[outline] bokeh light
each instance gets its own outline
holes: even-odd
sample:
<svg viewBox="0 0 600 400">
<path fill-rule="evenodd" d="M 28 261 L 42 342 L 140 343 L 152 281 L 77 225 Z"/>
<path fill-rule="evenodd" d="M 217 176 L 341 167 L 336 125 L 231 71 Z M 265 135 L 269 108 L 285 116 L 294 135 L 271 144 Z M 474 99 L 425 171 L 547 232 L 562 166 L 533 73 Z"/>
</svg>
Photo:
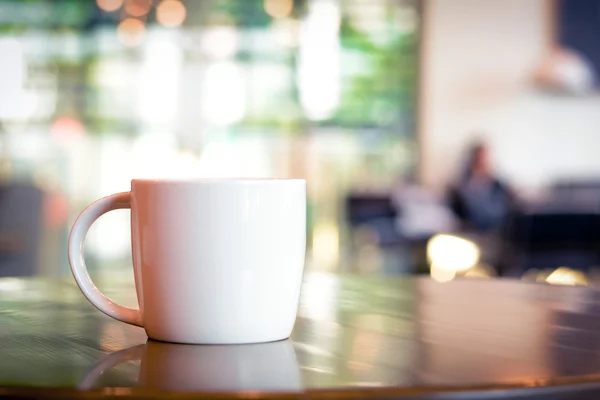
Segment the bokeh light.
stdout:
<svg viewBox="0 0 600 400">
<path fill-rule="evenodd" d="M 110 12 L 118 10 L 123 4 L 124 0 L 97 0 L 96 2 L 99 8 L 103 10 L 103 11 Z"/>
<path fill-rule="evenodd" d="M 132 47 L 140 44 L 143 39 L 145 35 L 146 28 L 143 22 L 137 19 L 133 18 L 126 18 L 118 25 L 117 30 L 117 34 L 120 41 L 127 46 L 131 46 Z"/>
<path fill-rule="evenodd" d="M 139 90 L 137 102 L 137 109 L 140 119 L 149 124 L 167 124 L 173 121 L 177 116 L 178 94 L 179 96 L 178 86 L 183 58 L 183 52 L 181 48 L 173 37 L 159 37 L 150 35 L 144 44 L 143 53 L 143 63 L 139 71 Z"/>
<path fill-rule="evenodd" d="M 431 266 L 430 273 L 431 278 L 439 282 L 448 282 L 454 279 L 456 275 L 456 271 L 455 270 L 440 268 L 436 266 L 435 265 L 435 264 Z"/>
<path fill-rule="evenodd" d="M 185 7 L 181 1 L 175 0 L 164 0 L 157 6 L 156 13 L 156 18 L 158 22 L 162 25 L 166 27 L 177 27 L 181 25 L 184 21 L 186 17 L 186 11 Z"/>
<path fill-rule="evenodd" d="M 272 27 L 277 42 L 286 47 L 294 48 L 299 45 L 300 35 L 300 22 L 296 20 L 287 18 L 281 18 L 283 19 L 278 19 L 273 22 Z"/>
<path fill-rule="evenodd" d="M 125 0 L 125 10 L 128 15 L 135 17 L 140 17 L 146 15 L 150 11 L 152 4 L 152 0 Z"/>
<path fill-rule="evenodd" d="M 497 275 L 495 270 L 493 266 L 486 264 L 480 263 L 475 266 L 467 271 L 464 275 L 464 277 L 471 278 L 480 278 L 485 279 L 494 277 Z"/>
<path fill-rule="evenodd" d="M 85 134 L 85 128 L 81 121 L 71 116 L 61 116 L 54 121 L 50 127 L 50 132 L 53 139 L 61 145 L 66 146 L 70 144 L 76 138 Z"/>
<path fill-rule="evenodd" d="M 553 285 L 566 285 L 570 286 L 579 285 L 587 285 L 588 281 L 586 277 L 582 272 L 573 270 L 569 268 L 565 267 L 559 267 L 554 271 L 546 278 L 546 282 Z"/>
<path fill-rule="evenodd" d="M 269 15 L 274 18 L 282 18 L 288 16 L 291 12 L 293 8 L 293 0 L 264 0 L 264 6 L 265 12 Z"/>
<path fill-rule="evenodd" d="M 36 112 L 37 100 L 33 94 L 26 91 L 26 61 L 24 47 L 20 41 L 9 37 L 1 37 L 0 43 L 0 119 L 24 119 L 29 118 Z"/>
<path fill-rule="evenodd" d="M 480 251 L 477 245 L 469 240 L 451 235 L 439 234 L 431 238 L 427 245 L 427 255 L 431 265 L 432 277 L 434 269 L 439 270 L 444 270 L 458 272 L 465 272 L 476 265 L 480 257 Z"/>
<path fill-rule="evenodd" d="M 298 63 L 297 80 L 300 102 L 308 119 L 315 121 L 325 120 L 331 117 L 339 107 L 341 95 L 341 82 L 339 78 L 341 74 L 339 29 L 341 16 L 340 6 L 336 3 L 327 1 L 311 2 L 307 14 L 302 23 L 300 38 L 300 48 L 298 54 Z"/>
<path fill-rule="evenodd" d="M 225 61 L 212 64 L 206 68 L 203 80 L 204 91 L 200 95 L 202 114 L 206 121 L 212 124 L 223 126 L 234 124 L 242 120 L 246 112 L 246 89 L 243 71 L 240 65 Z"/>
<path fill-rule="evenodd" d="M 324 269 L 334 269 L 339 260 L 339 228 L 334 222 L 322 222 L 315 226 L 312 239 L 313 257 L 315 262 Z"/>
<path fill-rule="evenodd" d="M 226 59 L 234 56 L 238 48 L 238 34 L 235 28 L 231 26 L 219 26 L 212 28 L 207 28 L 204 33 L 201 44 L 203 52 L 210 57 L 214 59 Z"/>
</svg>

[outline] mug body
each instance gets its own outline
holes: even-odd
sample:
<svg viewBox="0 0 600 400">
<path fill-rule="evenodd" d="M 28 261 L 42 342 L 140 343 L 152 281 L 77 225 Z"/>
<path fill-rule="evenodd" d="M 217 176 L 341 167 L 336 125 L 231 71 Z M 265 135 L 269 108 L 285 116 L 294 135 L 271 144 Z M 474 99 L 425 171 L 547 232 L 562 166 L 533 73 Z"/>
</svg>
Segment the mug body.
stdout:
<svg viewBox="0 0 600 400">
<path fill-rule="evenodd" d="M 249 179 L 207 180 L 181 181 L 153 180 L 133 180 L 131 190 L 132 248 L 136 288 L 143 325 L 149 337 L 157 340 L 182 343 L 227 344 L 275 341 L 289 337 L 296 318 L 305 257 L 306 237 L 306 186 L 304 180 Z"/>
</svg>

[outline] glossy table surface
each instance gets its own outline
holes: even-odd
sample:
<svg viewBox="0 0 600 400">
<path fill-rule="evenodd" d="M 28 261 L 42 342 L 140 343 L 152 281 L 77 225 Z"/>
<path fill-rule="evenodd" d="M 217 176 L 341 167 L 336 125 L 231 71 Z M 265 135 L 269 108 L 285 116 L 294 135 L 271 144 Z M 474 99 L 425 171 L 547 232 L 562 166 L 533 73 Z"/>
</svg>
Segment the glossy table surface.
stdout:
<svg viewBox="0 0 600 400">
<path fill-rule="evenodd" d="M 0 396 L 87 398 L 119 397 L 148 398 L 182 398 L 202 396 L 257 398 L 292 397 L 389 397 L 482 398 L 488 395 L 517 398 L 542 394 L 545 399 L 570 393 L 569 398 L 600 398 L 600 290 L 588 287 L 561 287 L 507 280 L 459 280 L 441 284 L 426 278 L 411 278 L 310 273 L 305 276 L 298 319 L 291 340 L 266 344 L 227 346 L 188 346 L 148 341 L 143 330 L 113 320 L 93 308 L 84 298 L 70 279 L 18 278 L 0 278 Z M 114 277 L 97 282 L 114 299 L 133 306 L 136 301 L 131 280 Z"/>
</svg>

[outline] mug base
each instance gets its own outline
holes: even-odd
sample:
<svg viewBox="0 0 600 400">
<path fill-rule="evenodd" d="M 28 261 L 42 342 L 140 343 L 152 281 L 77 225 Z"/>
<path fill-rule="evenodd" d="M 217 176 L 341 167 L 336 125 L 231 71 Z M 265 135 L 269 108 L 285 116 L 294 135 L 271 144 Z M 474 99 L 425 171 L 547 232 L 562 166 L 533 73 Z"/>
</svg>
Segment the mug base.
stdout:
<svg viewBox="0 0 600 400">
<path fill-rule="evenodd" d="M 148 339 L 152 341 L 159 342 L 176 344 L 197 345 L 208 345 L 206 346 L 215 345 L 248 345 L 255 344 L 276 342 L 283 341 L 289 339 L 290 335 L 283 337 L 276 338 L 272 339 L 258 340 L 246 340 L 248 341 L 240 340 L 233 341 L 227 340 L 174 340 L 164 339 L 166 338 L 153 337 L 148 335 Z"/>
</svg>

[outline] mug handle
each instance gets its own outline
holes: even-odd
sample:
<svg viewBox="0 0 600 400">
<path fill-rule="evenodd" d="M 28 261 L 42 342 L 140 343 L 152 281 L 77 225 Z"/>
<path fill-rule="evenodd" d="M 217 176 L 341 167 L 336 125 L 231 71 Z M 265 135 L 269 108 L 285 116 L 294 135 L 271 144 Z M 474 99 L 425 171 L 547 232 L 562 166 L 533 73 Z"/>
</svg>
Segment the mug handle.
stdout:
<svg viewBox="0 0 600 400">
<path fill-rule="evenodd" d="M 111 353 L 103 357 L 86 375 L 82 381 L 78 384 L 77 389 L 80 390 L 91 390 L 96 384 L 100 376 L 104 375 L 109 370 L 124 362 L 131 361 L 140 360 L 143 354 L 143 350 L 147 344 L 140 344 Z"/>
<path fill-rule="evenodd" d="M 86 266 L 84 258 L 84 242 L 88 231 L 92 224 L 101 216 L 110 211 L 120 209 L 131 209 L 130 201 L 131 197 L 131 192 L 123 192 L 104 197 L 89 205 L 77 218 L 70 232 L 68 248 L 69 261 L 72 272 L 76 282 L 84 295 L 92 305 L 107 315 L 117 320 L 133 325 L 143 327 L 141 311 L 116 304 L 99 291 L 91 279 Z"/>
</svg>

